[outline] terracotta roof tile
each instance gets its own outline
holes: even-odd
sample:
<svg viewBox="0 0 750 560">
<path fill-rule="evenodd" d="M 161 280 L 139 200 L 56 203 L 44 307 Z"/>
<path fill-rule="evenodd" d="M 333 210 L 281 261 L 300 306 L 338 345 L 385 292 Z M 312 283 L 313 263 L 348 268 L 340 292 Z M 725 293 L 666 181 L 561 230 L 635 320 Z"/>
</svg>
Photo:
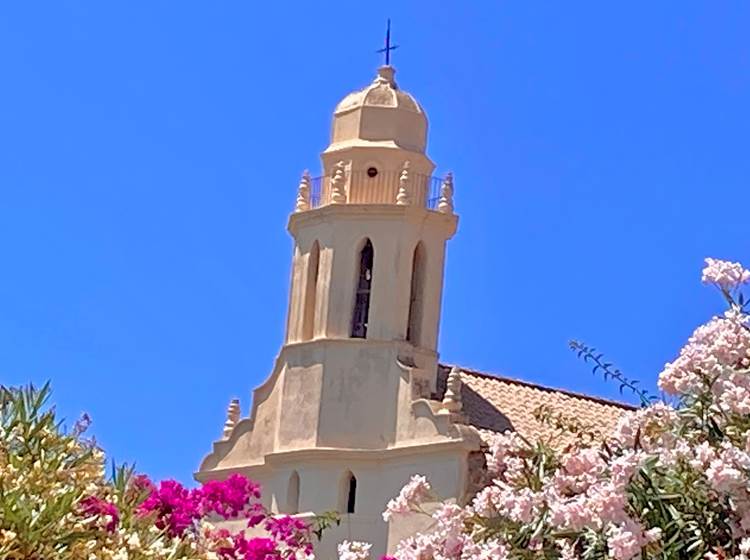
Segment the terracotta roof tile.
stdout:
<svg viewBox="0 0 750 560">
<path fill-rule="evenodd" d="M 463 410 L 470 424 L 484 432 L 503 432 L 507 430 L 515 430 L 528 439 L 549 438 L 557 446 L 563 446 L 570 440 L 570 436 L 561 438 L 554 428 L 536 419 L 534 412 L 541 405 L 546 405 L 556 413 L 560 413 L 581 423 L 604 435 L 609 433 L 623 412 L 634 409 L 631 405 L 558 389 L 551 388 L 523 381 L 460 368 L 463 383 L 462 392 Z M 441 365 L 438 369 L 437 398 L 441 398 L 445 391 L 445 384 L 451 366 Z"/>
</svg>

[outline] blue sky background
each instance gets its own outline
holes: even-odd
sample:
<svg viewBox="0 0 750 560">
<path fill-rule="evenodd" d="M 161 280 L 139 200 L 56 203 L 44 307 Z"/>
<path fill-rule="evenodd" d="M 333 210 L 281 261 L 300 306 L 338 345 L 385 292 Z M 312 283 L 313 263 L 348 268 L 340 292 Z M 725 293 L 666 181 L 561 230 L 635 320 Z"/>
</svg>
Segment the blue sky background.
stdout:
<svg viewBox="0 0 750 560">
<path fill-rule="evenodd" d="M 704 256 L 750 261 L 748 132 L 750 128 L 750 4 L 744 1 L 638 2 L 576 2 L 148 2 L 144 1 L 3 3 L 0 16 L 0 383 L 52 380 L 60 412 L 72 421 L 82 410 L 91 413 L 94 433 L 116 460 L 135 460 L 149 475 L 187 480 L 220 432 L 228 399 L 238 395 L 247 414 L 251 390 L 267 376 L 283 338 L 292 243 L 284 229 L 302 169 L 318 170 L 318 154 L 327 144 L 331 112 L 339 98 L 373 79 L 387 16 L 392 18 L 399 84 L 420 99 L 431 120 L 429 151 L 441 171 L 455 172 L 459 233 L 449 245 L 440 347 L 444 361 L 613 398 L 618 390 L 595 376 L 567 350 L 567 340 L 578 337 L 604 350 L 622 369 L 650 386 L 696 325 L 721 308 L 719 296 L 698 282 Z"/>
</svg>

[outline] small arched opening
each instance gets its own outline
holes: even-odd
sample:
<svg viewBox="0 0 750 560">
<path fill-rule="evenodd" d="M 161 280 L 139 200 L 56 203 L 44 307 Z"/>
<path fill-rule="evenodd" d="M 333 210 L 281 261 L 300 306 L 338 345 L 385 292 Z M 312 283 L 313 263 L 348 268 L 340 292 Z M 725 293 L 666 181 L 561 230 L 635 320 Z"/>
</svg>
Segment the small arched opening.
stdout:
<svg viewBox="0 0 750 560">
<path fill-rule="evenodd" d="M 374 251 L 373 246 L 370 240 L 366 239 L 364 245 L 359 254 L 359 265 L 355 290 L 355 297 L 354 308 L 352 317 L 351 338 L 366 338 L 368 326 L 374 261 Z"/>
<path fill-rule="evenodd" d="M 303 311 L 302 340 L 308 340 L 313 339 L 315 323 L 316 299 L 319 270 L 320 248 L 317 239 L 311 248 L 307 258 L 307 269 Z"/>
<path fill-rule="evenodd" d="M 287 513 L 294 514 L 299 513 L 300 482 L 300 478 L 298 473 L 295 469 L 292 473 L 289 478 L 287 492 Z"/>
<path fill-rule="evenodd" d="M 355 513 L 356 507 L 357 484 L 357 480 L 351 471 L 347 471 L 342 478 L 341 483 L 339 501 L 339 512 L 344 513 L 351 514 Z"/>
<path fill-rule="evenodd" d="M 421 335 L 423 315 L 424 299 L 425 261 L 425 252 L 423 244 L 419 242 L 416 247 L 413 255 L 410 297 L 406 339 L 413 344 L 419 346 L 421 343 Z"/>
</svg>

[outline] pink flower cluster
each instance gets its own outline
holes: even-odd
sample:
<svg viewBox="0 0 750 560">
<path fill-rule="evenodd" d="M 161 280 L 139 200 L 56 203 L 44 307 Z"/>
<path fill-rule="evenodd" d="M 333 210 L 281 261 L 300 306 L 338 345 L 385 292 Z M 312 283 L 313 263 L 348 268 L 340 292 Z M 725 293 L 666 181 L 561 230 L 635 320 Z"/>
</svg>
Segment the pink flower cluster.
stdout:
<svg viewBox="0 0 750 560">
<path fill-rule="evenodd" d="M 233 534 L 224 529 L 214 532 L 213 537 L 221 543 L 217 547 L 217 555 L 223 560 L 282 560 L 284 557 L 273 539 L 264 537 L 259 537 L 247 538 L 242 534 Z"/>
<path fill-rule="evenodd" d="M 612 558 L 620 559 L 624 559 L 640 557 L 643 548 L 650 543 L 657 542 L 661 537 L 661 529 L 655 528 L 645 531 L 639 523 L 630 519 L 629 521 L 619 526 L 614 526 L 609 529 L 607 539 L 607 547 Z"/>
<path fill-rule="evenodd" d="M 218 544 L 216 548 L 221 560 L 295 560 L 312 559 L 312 545 L 309 527 L 303 521 L 287 516 L 267 517 L 264 528 L 270 533 L 270 537 L 248 537 L 242 532 L 231 532 L 225 529 L 213 530 L 210 534 L 211 539 Z"/>
<path fill-rule="evenodd" d="M 725 290 L 730 291 L 736 289 L 741 285 L 750 281 L 750 272 L 739 263 L 710 258 L 705 258 L 706 265 L 702 273 L 702 282 L 713 284 Z"/>
<path fill-rule="evenodd" d="M 143 517 L 155 514 L 154 524 L 160 529 L 166 529 L 171 536 L 180 536 L 201 517 L 200 507 L 197 493 L 187 489 L 178 482 L 173 480 L 164 480 L 159 484 L 139 507 L 138 512 Z"/>
<path fill-rule="evenodd" d="M 338 550 L 339 560 L 370 560 L 370 550 L 372 545 L 368 543 L 357 541 L 351 541 L 345 540 L 338 545 Z"/>
<path fill-rule="evenodd" d="M 431 487 L 425 476 L 418 475 L 414 475 L 409 482 L 402 489 L 399 495 L 395 498 L 390 500 L 382 517 L 386 522 L 390 520 L 394 514 L 403 514 L 415 511 L 419 511 L 419 505 L 433 495 Z"/>
<path fill-rule="evenodd" d="M 166 529 L 171 536 L 181 535 L 203 517 L 214 514 L 226 519 L 243 517 L 248 519 L 248 526 L 255 526 L 266 518 L 266 513 L 259 501 L 260 495 L 259 486 L 240 475 L 233 475 L 224 481 L 211 481 L 198 488 L 188 490 L 177 481 L 171 480 L 162 481 L 139 506 L 138 513 L 142 516 L 155 516 L 155 525 L 161 529 Z"/>
<path fill-rule="evenodd" d="M 313 551 L 309 526 L 302 520 L 297 518 L 285 515 L 281 516 L 268 517 L 264 525 L 265 530 L 275 539 L 277 543 L 281 543 L 287 550 L 300 551 L 307 555 L 311 555 Z"/>
<path fill-rule="evenodd" d="M 79 502 L 80 513 L 86 518 L 91 518 L 94 523 L 98 524 L 108 532 L 113 533 L 116 529 L 119 523 L 120 517 L 118 508 L 113 504 L 106 501 L 96 496 L 88 496 Z"/>
<path fill-rule="evenodd" d="M 632 560 L 648 557 L 675 557 L 698 552 L 678 548 L 693 535 L 664 534 L 675 529 L 672 516 L 680 515 L 676 507 L 707 508 L 704 512 L 687 511 L 688 515 L 716 525 L 703 536 L 717 541 L 705 543 L 704 559 L 750 560 L 750 325 L 741 296 L 735 301 L 737 287 L 750 281 L 750 272 L 737 263 L 707 259 L 702 281 L 718 286 L 731 306 L 727 312 L 695 330 L 675 361 L 666 365 L 659 378 L 659 387 L 680 399 L 677 408 L 661 402 L 622 415 L 608 439 L 602 445 L 583 441 L 561 452 L 530 443 L 511 433 L 494 436 L 488 444 L 487 469 L 493 481 L 478 492 L 468 507 L 445 502 L 432 513 L 433 529 L 401 541 L 395 556 L 400 560 L 452 560 L 501 559 L 523 556 L 527 550 L 539 551 L 540 556 L 573 560 L 596 550 L 615 560 Z M 422 502 L 434 495 L 425 476 L 415 476 L 389 504 L 383 518 L 389 521 L 394 514 L 423 513 Z M 651 506 L 651 496 L 663 496 L 656 500 L 676 500 L 663 520 L 655 522 L 662 506 Z M 678 502 L 676 498 L 695 492 L 688 500 Z M 344 560 L 364 560 L 350 554 Z"/>
<path fill-rule="evenodd" d="M 721 317 L 715 317 L 706 324 L 697 328 L 675 361 L 667 364 L 659 377 L 659 387 L 667 393 L 683 397 L 698 394 L 706 383 L 710 384 L 718 405 L 725 411 L 740 414 L 750 414 L 750 380 L 745 371 L 750 365 L 750 331 L 748 331 L 748 317 L 737 309 L 730 309 Z"/>
<path fill-rule="evenodd" d="M 199 488 L 187 489 L 178 482 L 172 480 L 162 481 L 157 487 L 139 479 L 139 488 L 151 491 L 138 508 L 138 514 L 142 517 L 153 516 L 156 527 L 166 530 L 170 536 L 181 536 L 190 531 L 199 531 L 198 522 L 208 516 L 216 515 L 224 519 L 246 519 L 248 528 L 261 525 L 269 537 L 247 537 L 243 531 L 231 532 L 225 529 L 208 529 L 206 536 L 213 543 L 220 560 L 284 560 L 308 558 L 312 556 L 312 542 L 310 528 L 303 520 L 288 516 L 270 516 L 260 502 L 261 495 L 259 486 L 241 475 L 233 475 L 222 481 L 209 481 Z"/>
<path fill-rule="evenodd" d="M 258 502 L 252 500 L 259 500 L 261 495 L 259 486 L 241 475 L 234 475 L 223 481 L 208 481 L 201 487 L 193 491 L 201 515 L 209 515 L 214 513 L 225 519 L 244 517 L 249 518 L 249 526 L 256 526 L 265 516 L 265 512 Z"/>
<path fill-rule="evenodd" d="M 642 449 L 646 451 L 653 451 L 673 446 L 677 442 L 673 430 L 679 420 L 677 412 L 672 406 L 661 402 L 657 402 L 650 406 L 625 413 L 620 417 L 613 430 L 611 436 L 621 447 L 632 448 L 637 444 Z"/>
<path fill-rule="evenodd" d="M 515 435 L 508 433 L 493 437 L 486 464 L 494 466 L 497 478 L 477 494 L 470 506 L 462 507 L 453 503 L 442 503 L 432 515 L 435 529 L 406 539 L 399 546 L 395 556 L 400 560 L 419 560 L 440 558 L 446 560 L 504 559 L 511 556 L 507 544 L 500 538 L 484 539 L 466 526 L 476 519 L 503 519 L 511 523 L 510 527 L 536 527 L 541 519 L 545 519 L 551 530 L 561 534 L 587 530 L 599 532 L 608 544 L 611 556 L 617 560 L 629 560 L 639 555 L 643 546 L 657 538 L 658 531 L 645 528 L 633 517 L 628 505 L 627 486 L 647 456 L 643 451 L 626 451 L 613 458 L 594 448 L 574 448 L 561 455 L 555 468 L 546 473 L 538 488 L 528 487 L 530 471 L 530 451 L 528 445 Z M 389 505 L 388 514 L 420 511 L 419 500 L 424 495 L 427 483 L 424 477 L 415 477 Z M 562 539 L 557 542 L 559 555 L 572 550 L 572 543 Z M 510 539 L 517 529 L 511 529 Z M 542 546 L 540 540 L 533 546 Z"/>
</svg>

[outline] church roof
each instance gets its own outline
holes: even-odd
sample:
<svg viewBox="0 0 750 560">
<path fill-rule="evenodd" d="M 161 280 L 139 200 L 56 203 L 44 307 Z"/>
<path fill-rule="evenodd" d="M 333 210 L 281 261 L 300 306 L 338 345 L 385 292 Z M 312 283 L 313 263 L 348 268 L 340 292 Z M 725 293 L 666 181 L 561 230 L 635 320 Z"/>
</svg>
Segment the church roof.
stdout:
<svg viewBox="0 0 750 560">
<path fill-rule="evenodd" d="M 458 367 L 461 371 L 463 412 L 469 423 L 485 434 L 493 432 L 516 431 L 531 441 L 548 438 L 556 447 L 563 446 L 573 438 L 569 435 L 560 438 L 560 431 L 538 417 L 537 412 L 542 405 L 552 415 L 574 420 L 588 431 L 604 437 L 609 434 L 622 414 L 636 407 L 619 402 L 540 385 L 521 380 L 474 371 Z M 441 399 L 446 387 L 446 380 L 452 366 L 440 365 L 438 369 L 437 398 Z"/>
</svg>

